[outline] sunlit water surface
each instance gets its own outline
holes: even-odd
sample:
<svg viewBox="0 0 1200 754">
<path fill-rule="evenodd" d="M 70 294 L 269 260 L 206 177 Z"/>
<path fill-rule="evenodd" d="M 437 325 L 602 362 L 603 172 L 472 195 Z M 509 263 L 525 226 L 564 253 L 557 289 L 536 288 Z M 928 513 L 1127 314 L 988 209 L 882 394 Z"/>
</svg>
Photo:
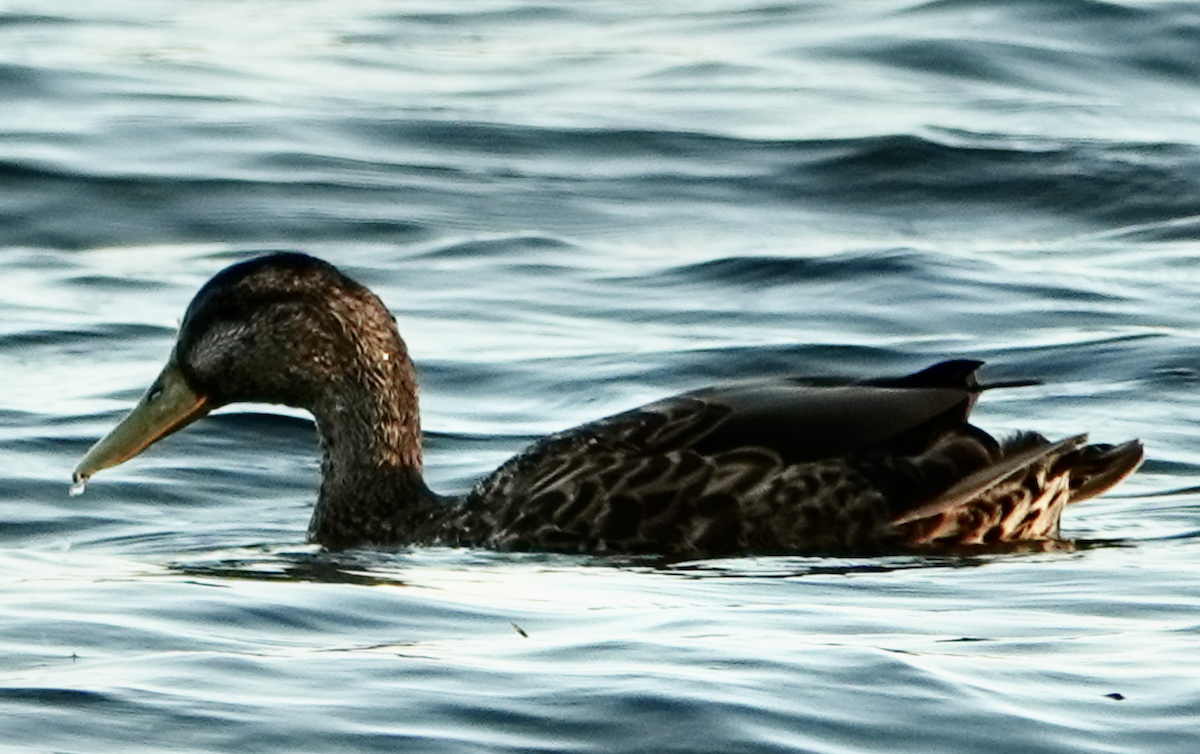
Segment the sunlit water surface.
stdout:
<svg viewBox="0 0 1200 754">
<path fill-rule="evenodd" d="M 1200 13 L 1192 3 L 1063 1 L 566 3 L 205 0 L 187 3 L 0 3 L 0 668 L 0 747 L 20 751 L 856 752 L 1195 752 L 1200 721 L 1200 356 L 1200 89 Z M 303 542 L 318 477 L 315 432 L 306 415 L 262 406 L 228 408 L 67 496 L 74 461 L 130 407 L 167 357 L 182 310 L 204 279 L 233 261 L 281 248 L 322 255 L 376 290 L 395 313 L 420 369 L 428 474 L 435 489 L 458 493 L 536 436 L 682 390 L 753 374 L 896 375 L 950 356 L 987 360 L 987 379 L 1040 378 L 1044 385 L 986 395 L 977 422 L 995 434 L 1033 427 L 1055 438 L 1088 430 L 1097 441 L 1145 440 L 1149 461 L 1121 490 L 1067 514 L 1076 551 L 972 558 L 760 558 L 681 563 L 428 549 L 326 553 Z"/>
</svg>

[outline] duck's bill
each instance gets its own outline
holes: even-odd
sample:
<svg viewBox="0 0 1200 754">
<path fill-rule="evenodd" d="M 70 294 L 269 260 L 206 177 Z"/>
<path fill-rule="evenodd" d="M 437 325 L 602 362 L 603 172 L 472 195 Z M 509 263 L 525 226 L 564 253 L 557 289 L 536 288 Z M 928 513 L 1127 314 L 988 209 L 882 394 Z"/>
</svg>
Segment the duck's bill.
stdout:
<svg viewBox="0 0 1200 754">
<path fill-rule="evenodd" d="M 92 447 L 75 469 L 72 480 L 78 485 L 98 471 L 115 466 L 137 455 L 148 446 L 199 419 L 212 409 L 207 397 L 196 392 L 188 383 L 172 359 L 132 411 L 108 434 Z"/>
</svg>

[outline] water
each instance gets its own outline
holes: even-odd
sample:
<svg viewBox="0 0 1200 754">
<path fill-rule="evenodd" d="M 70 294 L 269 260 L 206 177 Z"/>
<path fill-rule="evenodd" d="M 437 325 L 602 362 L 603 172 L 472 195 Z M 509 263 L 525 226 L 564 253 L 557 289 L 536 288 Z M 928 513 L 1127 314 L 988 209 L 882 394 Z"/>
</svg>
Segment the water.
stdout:
<svg viewBox="0 0 1200 754">
<path fill-rule="evenodd" d="M 1191 3 L 1063 1 L 566 3 L 211 0 L 187 3 L 0 3 L 0 449 L 0 746 L 12 751 L 137 751 L 1194 752 L 1200 720 L 1200 356 L 1200 92 L 1200 12 Z M 227 408 L 69 496 L 72 465 L 137 399 L 160 369 L 187 301 L 206 278 L 232 261 L 283 248 L 322 255 L 375 289 L 395 312 L 420 369 L 430 483 L 457 493 L 536 436 L 681 390 L 758 374 L 898 374 L 950 356 L 988 360 L 987 379 L 1041 378 L 1045 385 L 988 394 L 976 414 L 985 429 L 1146 441 L 1148 463 L 1121 490 L 1069 512 L 1064 527 L 1082 543 L 1075 552 L 969 558 L 758 558 L 679 563 L 426 549 L 324 553 L 302 541 L 318 478 L 313 427 L 303 414 L 256 406 Z"/>
</svg>

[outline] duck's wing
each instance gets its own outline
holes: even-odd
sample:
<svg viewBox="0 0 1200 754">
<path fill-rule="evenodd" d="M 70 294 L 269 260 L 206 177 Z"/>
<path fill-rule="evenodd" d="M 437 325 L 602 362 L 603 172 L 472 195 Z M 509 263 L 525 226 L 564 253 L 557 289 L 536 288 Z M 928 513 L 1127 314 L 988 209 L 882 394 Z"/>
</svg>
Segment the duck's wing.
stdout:
<svg viewBox="0 0 1200 754">
<path fill-rule="evenodd" d="M 871 452 L 917 455 L 950 430 L 961 430 L 990 451 L 999 448 L 989 435 L 965 423 L 980 388 L 973 378 L 980 361 L 955 361 L 942 363 L 907 377 L 858 383 L 818 384 L 796 379 L 758 381 L 682 394 L 545 437 L 501 466 L 477 486 L 473 495 L 486 497 L 549 488 L 606 453 L 629 457 L 659 457 L 683 453 L 706 458 L 744 451 L 765 454 L 783 465 L 830 459 Z"/>
<path fill-rule="evenodd" d="M 906 377 L 836 384 L 794 378 L 750 382 L 686 393 L 579 428 L 591 432 L 596 439 L 608 438 L 652 452 L 691 450 L 706 457 L 743 448 L 762 448 L 774 452 L 786 463 L 808 462 L 879 450 L 913 453 L 950 429 L 963 426 L 981 388 L 973 376 L 982 361 L 946 361 Z"/>
<path fill-rule="evenodd" d="M 963 435 L 971 458 L 990 456 L 996 441 L 965 422 L 979 388 L 972 377 L 980 362 L 942 363 L 917 374 L 892 380 L 834 384 L 791 379 L 751 382 L 687 393 L 548 436 L 506 462 L 476 486 L 468 498 L 466 514 L 491 519 L 482 529 L 500 529 L 508 519 L 533 509 L 527 501 L 549 494 L 576 497 L 587 479 L 595 482 L 602 497 L 617 489 L 649 489 L 679 484 L 663 481 L 688 477 L 694 469 L 750 468 L 762 477 L 796 464 L 867 454 L 885 457 L 919 455 L 945 434 Z M 901 496 L 907 502 L 929 483 L 920 480 Z M 944 489 L 952 480 L 937 484 L 935 492 Z"/>
</svg>

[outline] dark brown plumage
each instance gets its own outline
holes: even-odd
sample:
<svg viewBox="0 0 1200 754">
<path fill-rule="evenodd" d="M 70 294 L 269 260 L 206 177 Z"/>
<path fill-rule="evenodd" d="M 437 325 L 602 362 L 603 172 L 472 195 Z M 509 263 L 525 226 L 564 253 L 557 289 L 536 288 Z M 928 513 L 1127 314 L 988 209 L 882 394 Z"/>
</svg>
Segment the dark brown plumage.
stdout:
<svg viewBox="0 0 1200 754">
<path fill-rule="evenodd" d="M 94 447 L 76 469 L 76 481 L 126 459 L 220 405 L 241 401 L 273 402 L 309 409 L 315 417 L 324 448 L 323 479 L 308 535 L 327 547 L 434 543 L 507 549 L 663 554 L 678 557 L 747 553 L 872 552 L 910 548 L 952 548 L 1020 541 L 1057 541 L 1062 508 L 1109 489 L 1134 470 L 1143 458 L 1141 444 L 1085 445 L 1083 435 L 1053 443 L 1030 432 L 1001 444 L 966 420 L 981 389 L 973 377 L 979 361 L 948 361 L 907 377 L 836 384 L 787 379 L 755 381 L 691 392 L 547 437 L 500 467 L 462 500 L 444 500 L 427 489 L 421 474 L 421 450 L 414 370 L 393 320 L 378 298 L 325 262 L 301 254 L 277 254 L 230 266 L 210 280 L 190 303 L 168 366 L 129 417 Z"/>
</svg>

